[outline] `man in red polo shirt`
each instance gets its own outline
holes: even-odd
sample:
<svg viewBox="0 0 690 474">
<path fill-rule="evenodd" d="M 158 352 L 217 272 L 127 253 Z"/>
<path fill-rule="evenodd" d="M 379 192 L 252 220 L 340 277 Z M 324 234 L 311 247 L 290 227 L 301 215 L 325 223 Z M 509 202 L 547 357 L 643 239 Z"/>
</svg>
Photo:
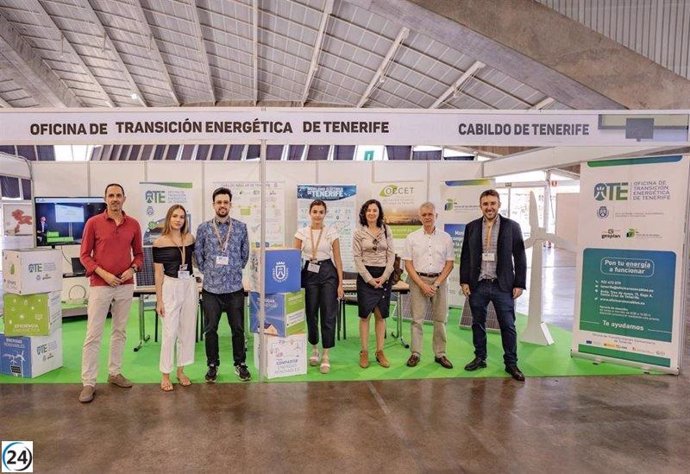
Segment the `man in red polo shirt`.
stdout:
<svg viewBox="0 0 690 474">
<path fill-rule="evenodd" d="M 103 330 L 109 307 L 112 317 L 112 329 L 110 349 L 108 382 L 122 388 L 131 388 L 133 384 L 120 373 L 126 337 L 126 326 L 133 296 L 133 276 L 143 263 L 143 255 L 141 229 L 137 220 L 125 214 L 122 207 L 126 199 L 123 187 L 118 183 L 106 185 L 104 198 L 107 207 L 104 212 L 89 219 L 85 225 L 80 253 L 80 259 L 86 270 L 86 275 L 90 277 L 90 286 L 87 311 L 88 317 L 86 336 L 83 347 L 82 362 L 82 380 L 83 388 L 79 397 L 79 402 L 86 403 L 93 401 L 98 370 L 98 359 Z"/>
</svg>

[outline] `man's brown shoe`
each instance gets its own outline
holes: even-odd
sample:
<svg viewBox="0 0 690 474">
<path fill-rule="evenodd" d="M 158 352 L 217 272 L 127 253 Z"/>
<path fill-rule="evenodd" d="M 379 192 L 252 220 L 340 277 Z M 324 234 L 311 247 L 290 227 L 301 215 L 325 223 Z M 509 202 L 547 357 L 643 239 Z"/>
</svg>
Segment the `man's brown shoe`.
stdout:
<svg viewBox="0 0 690 474">
<path fill-rule="evenodd" d="M 417 366 L 420 360 L 420 356 L 416 353 L 412 353 L 412 354 L 409 358 L 406 364 L 409 367 L 413 367 Z"/>
<path fill-rule="evenodd" d="M 375 356 L 376 354 L 376 359 L 380 366 L 385 367 L 383 368 L 387 368 L 391 367 L 389 362 L 385 356 L 383 350 L 379 350 L 381 351 L 376 351 Z"/>
<path fill-rule="evenodd" d="M 95 392 L 95 386 L 88 385 L 84 385 L 79 396 L 79 401 L 82 403 L 87 403 L 91 402 L 94 398 Z"/>
<path fill-rule="evenodd" d="M 361 368 L 367 368 L 369 365 L 368 355 L 368 351 L 360 351 L 360 359 L 359 364 Z"/>
<path fill-rule="evenodd" d="M 108 375 L 108 383 L 115 385 L 122 388 L 131 388 L 133 385 L 131 381 L 130 381 L 121 374 L 115 375 Z"/>
<path fill-rule="evenodd" d="M 453 365 L 445 355 L 444 355 L 440 357 L 435 357 L 435 362 L 447 369 L 452 369 Z"/>
</svg>

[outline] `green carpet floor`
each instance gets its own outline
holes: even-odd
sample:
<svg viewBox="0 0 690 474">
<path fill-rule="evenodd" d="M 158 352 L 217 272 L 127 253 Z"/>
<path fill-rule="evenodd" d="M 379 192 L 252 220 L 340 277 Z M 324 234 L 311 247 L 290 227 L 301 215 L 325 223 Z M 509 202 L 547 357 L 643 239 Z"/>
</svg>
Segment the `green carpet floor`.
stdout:
<svg viewBox="0 0 690 474">
<path fill-rule="evenodd" d="M 385 345 L 385 352 L 392 365 L 387 369 L 378 366 L 374 358 L 373 321 L 371 322 L 370 367 L 362 370 L 358 364 L 360 348 L 356 308 L 350 305 L 347 312 L 347 340 L 336 341 L 336 346 L 331 352 L 331 373 L 324 375 L 319 373 L 318 367 L 309 367 L 306 375 L 270 380 L 281 382 L 310 381 L 352 381 L 439 378 L 508 377 L 503 370 L 501 341 L 499 333 L 490 333 L 488 339 L 488 368 L 471 373 L 461 368 L 473 358 L 471 331 L 458 328 L 459 310 L 451 310 L 447 331 L 448 336 L 447 355 L 456 367 L 450 371 L 435 363 L 431 349 L 432 325 L 425 325 L 425 344 L 420 365 L 409 369 L 405 364 L 410 352 L 389 335 Z M 518 343 L 519 366 L 527 377 L 560 376 L 633 375 L 642 373 L 640 369 L 611 363 L 594 364 L 590 361 L 570 357 L 571 333 L 551 325 L 550 330 L 556 344 L 547 347 Z M 147 332 L 152 337 L 139 352 L 132 352 L 139 340 L 137 308 L 135 299 L 128 326 L 128 337 L 122 372 L 136 383 L 157 383 L 160 379 L 158 368 L 160 342 L 153 342 L 154 312 L 146 311 Z M 63 337 L 64 367 L 32 379 L 0 375 L 0 383 L 80 383 L 81 350 L 86 328 L 86 318 L 70 318 L 63 321 Z M 225 317 L 221 322 L 220 338 L 221 360 L 218 382 L 239 382 L 233 372 L 229 328 Z M 185 370 L 194 382 L 202 382 L 206 370 L 205 363 L 204 345 L 202 341 L 196 345 L 196 362 Z M 104 337 L 101 354 L 99 382 L 104 382 L 107 376 L 107 360 L 109 337 Z M 258 380 L 258 372 L 253 364 L 252 343 L 250 338 L 247 362 L 254 379 Z M 519 316 L 517 321 L 518 335 L 524 329 L 527 317 Z M 403 336 L 409 342 L 410 324 L 403 322 Z M 110 335 L 110 320 L 107 321 L 105 335 Z M 395 321 L 392 317 L 388 322 L 390 328 L 394 329 Z"/>
</svg>

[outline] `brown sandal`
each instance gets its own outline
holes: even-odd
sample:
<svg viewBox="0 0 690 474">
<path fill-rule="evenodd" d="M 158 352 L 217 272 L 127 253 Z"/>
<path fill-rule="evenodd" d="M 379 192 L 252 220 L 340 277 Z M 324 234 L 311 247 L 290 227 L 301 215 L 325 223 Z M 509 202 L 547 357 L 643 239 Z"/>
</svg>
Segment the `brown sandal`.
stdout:
<svg viewBox="0 0 690 474">
<path fill-rule="evenodd" d="M 385 356 L 383 350 L 380 350 L 375 352 L 377 363 L 378 361 L 379 365 L 385 368 L 389 368 L 390 367 L 390 363 L 389 362 Z"/>
<path fill-rule="evenodd" d="M 368 355 L 368 351 L 360 351 L 360 359 L 359 364 L 361 368 L 367 368 L 369 365 Z"/>
</svg>

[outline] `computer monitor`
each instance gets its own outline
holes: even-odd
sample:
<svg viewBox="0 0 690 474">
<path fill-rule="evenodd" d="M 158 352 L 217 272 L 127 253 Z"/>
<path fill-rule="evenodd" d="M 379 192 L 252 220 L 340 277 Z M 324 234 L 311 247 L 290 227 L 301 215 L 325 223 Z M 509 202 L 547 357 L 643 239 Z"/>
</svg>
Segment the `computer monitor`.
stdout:
<svg viewBox="0 0 690 474">
<path fill-rule="evenodd" d="M 81 243 L 84 227 L 87 220 L 93 216 L 104 212 L 106 205 L 102 197 L 36 197 L 34 201 L 35 207 L 36 239 L 36 246 L 77 245 Z"/>
</svg>

